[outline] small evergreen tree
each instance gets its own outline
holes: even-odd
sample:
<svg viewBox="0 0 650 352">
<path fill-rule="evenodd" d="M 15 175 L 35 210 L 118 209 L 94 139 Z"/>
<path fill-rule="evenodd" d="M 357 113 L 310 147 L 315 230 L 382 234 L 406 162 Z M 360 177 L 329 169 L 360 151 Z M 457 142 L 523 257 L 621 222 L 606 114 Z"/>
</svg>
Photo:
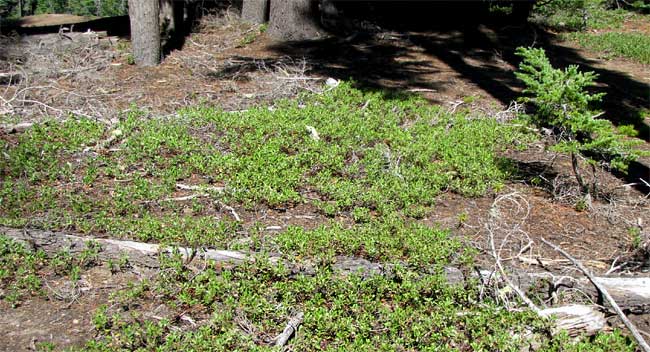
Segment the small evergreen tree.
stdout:
<svg viewBox="0 0 650 352">
<path fill-rule="evenodd" d="M 67 10 L 68 1 L 64 0 L 39 0 L 41 1 L 34 0 L 30 0 L 36 4 L 36 10 L 34 14 L 58 13 L 63 13 Z"/>
<path fill-rule="evenodd" d="M 95 1 L 93 0 L 73 0 L 68 2 L 68 12 L 76 15 L 83 16 L 93 16 L 98 14 L 99 10 Z"/>
<path fill-rule="evenodd" d="M 591 108 L 593 104 L 601 102 L 604 93 L 591 94 L 586 89 L 593 86 L 598 75 L 593 72 L 580 72 L 575 64 L 563 70 L 554 68 L 549 61 L 543 49 L 519 47 L 516 53 L 523 58 L 518 71 L 514 74 L 527 86 L 523 91 L 527 96 L 521 99 L 527 103 L 531 103 L 535 108 L 534 114 L 528 116 L 535 125 L 550 129 L 555 140 L 552 150 L 570 154 L 574 175 L 584 195 L 596 191 L 596 166 L 607 167 L 625 171 L 629 163 L 639 157 L 642 152 L 633 148 L 642 141 L 626 138 L 616 130 L 610 121 L 596 118 L 603 114 Z M 591 164 L 592 176 L 591 191 L 580 171 L 579 156 Z"/>
<path fill-rule="evenodd" d="M 119 16 L 128 14 L 127 0 L 104 0 L 100 2 L 99 13 L 96 15 L 103 16 Z"/>
</svg>

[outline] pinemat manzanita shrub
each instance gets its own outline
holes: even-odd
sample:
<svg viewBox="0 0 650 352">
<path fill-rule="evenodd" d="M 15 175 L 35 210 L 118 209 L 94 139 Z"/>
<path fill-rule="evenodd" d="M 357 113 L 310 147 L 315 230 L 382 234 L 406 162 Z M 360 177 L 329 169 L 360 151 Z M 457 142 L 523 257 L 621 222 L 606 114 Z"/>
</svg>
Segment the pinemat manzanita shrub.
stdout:
<svg viewBox="0 0 650 352">
<path fill-rule="evenodd" d="M 590 94 L 587 89 L 593 86 L 598 75 L 593 72 L 580 72 L 577 65 L 572 65 L 564 69 L 557 69 L 552 66 L 543 49 L 519 47 L 516 54 L 523 58 L 515 75 L 525 84 L 523 102 L 532 104 L 535 109 L 534 113 L 527 116 L 536 126 L 550 130 L 554 139 L 552 150 L 569 154 L 572 160 L 573 171 L 584 195 L 595 191 L 596 183 L 595 174 L 596 166 L 604 167 L 626 171 L 628 164 L 638 158 L 642 152 L 633 147 L 643 142 L 635 139 L 627 138 L 616 130 L 610 121 L 597 118 L 603 114 L 591 107 L 601 102 L 604 93 Z M 590 190 L 580 171 L 580 158 L 591 165 L 593 180 Z"/>
</svg>

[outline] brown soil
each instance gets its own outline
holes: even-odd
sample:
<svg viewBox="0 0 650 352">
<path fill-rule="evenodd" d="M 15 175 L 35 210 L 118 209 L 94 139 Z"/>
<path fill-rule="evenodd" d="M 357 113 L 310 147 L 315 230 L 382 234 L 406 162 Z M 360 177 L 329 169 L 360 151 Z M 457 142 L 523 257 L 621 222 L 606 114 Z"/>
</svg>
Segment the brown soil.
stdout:
<svg viewBox="0 0 650 352">
<path fill-rule="evenodd" d="M 40 343 L 53 343 L 59 348 L 67 346 L 81 346 L 95 335 L 92 319 L 95 310 L 102 304 L 107 304 L 111 293 L 127 288 L 129 283 L 136 283 L 143 279 L 143 273 L 128 272 L 112 274 L 107 267 L 99 266 L 83 272 L 81 278 L 75 286 L 66 278 L 45 275 L 43 279 L 46 284 L 43 295 L 33 297 L 22 301 L 19 307 L 13 308 L 4 301 L 0 301 L 0 332 L 0 351 L 34 351 Z M 160 311 L 144 309 L 151 314 L 160 314 Z"/>
<path fill-rule="evenodd" d="M 93 117 L 99 111 L 108 124 L 118 118 L 120 111 L 135 105 L 157 115 L 172 114 L 181 107 L 203 104 L 219 106 L 226 110 L 240 110 L 256 104 L 268 104 L 279 98 L 290 97 L 303 90 L 318 91 L 326 78 L 354 79 L 362 89 L 414 90 L 436 104 L 467 107 L 483 113 L 494 114 L 507 108 L 521 88 L 513 76 L 518 60 L 512 53 L 515 46 L 535 44 L 544 46 L 557 64 L 580 64 L 583 70 L 594 70 L 600 74 L 603 90 L 607 92 L 606 117 L 617 123 L 634 125 L 641 139 L 648 141 L 648 121 L 638 120 L 638 110 L 650 106 L 650 68 L 627 60 L 600 61 L 595 54 L 561 42 L 553 35 L 529 26 L 446 25 L 432 31 L 358 33 L 346 38 L 329 38 L 314 42 L 280 43 L 231 17 L 204 19 L 199 32 L 187 37 L 181 50 L 172 51 L 159 67 L 144 69 L 129 65 L 127 51 L 122 41 L 100 51 L 110 53 L 111 60 L 104 62 L 106 55 L 96 55 L 98 61 L 74 63 L 71 74 L 41 73 L 42 65 L 29 67 L 29 60 L 22 66 L 46 87 L 31 97 L 24 92 L 22 104 L 0 105 L 0 111 L 18 112 L 23 120 L 37 121 L 43 118 L 42 111 L 24 101 L 37 99 L 60 111 L 77 111 Z M 591 209 L 576 211 L 575 187 L 568 158 L 544 152 L 544 145 L 535 145 L 525 152 L 508 152 L 523 172 L 496 195 L 470 199 L 447 193 L 440 197 L 433 212 L 421 221 L 450 228 L 482 251 L 481 263 L 491 265 L 485 224 L 508 228 L 521 221 L 521 231 L 507 238 L 497 234 L 497 245 L 503 245 L 502 257 L 510 265 L 540 270 L 541 266 L 530 263 L 538 259 L 560 259 L 559 255 L 542 244 L 541 237 L 560 245 L 600 274 L 622 264 L 615 273 L 628 272 L 645 275 L 650 267 L 648 256 L 641 249 L 649 244 L 650 204 L 648 190 L 638 178 L 648 180 L 650 160 L 644 159 L 632 166 L 629 175 L 599 174 L 601 197 L 592 201 Z M 75 345 L 93 336 L 91 317 L 97 307 L 108 302 L 108 294 L 138 277 L 132 273 L 111 276 L 104 267 L 84 273 L 87 289 L 73 302 L 41 298 L 30 299 L 15 310 L 0 302 L 0 349 L 15 351 L 31 349 L 35 343 L 53 341 L 60 347 Z M 245 228 L 261 222 L 271 233 L 293 225 L 311 228 L 332 220 L 308 206 L 302 205 L 287 209 L 258 209 L 250 211 L 235 207 L 243 219 Z M 497 196 L 516 193 L 524 198 L 501 198 L 500 218 L 490 220 L 490 210 Z M 25 85 L 8 86 L 0 93 L 5 100 L 11 99 Z M 631 228 L 641 230 L 640 248 L 632 248 Z M 574 270 L 563 262 L 550 262 L 549 269 L 559 271 Z M 2 68 L 15 67 L 20 63 L 5 55 Z M 4 47 L 16 45 L 18 38 L 5 38 Z M 650 27 L 626 23 L 626 31 Z M 64 279 L 54 279 L 50 286 L 65 285 Z M 2 122 L 15 123 L 17 119 L 4 116 Z M 77 106 L 70 106 L 70 97 L 79 98 Z M 339 220 L 351 223 L 350 217 L 343 214 Z M 541 184 L 533 186 L 535 177 L 544 179 Z M 68 56 L 57 59 L 69 63 Z M 530 249 L 519 253 L 530 242 Z"/>
<path fill-rule="evenodd" d="M 69 25 L 79 23 L 86 22 L 93 19 L 92 17 L 79 16 L 67 14 L 40 14 L 42 15 L 25 16 L 20 19 L 17 24 L 21 27 L 32 27 L 55 26 Z"/>
<path fill-rule="evenodd" d="M 650 28 L 648 28 L 647 18 L 639 16 L 637 17 L 628 18 L 623 24 L 621 28 L 612 28 L 598 29 L 592 30 L 593 33 L 616 32 L 638 33 L 643 34 L 650 34 Z"/>
</svg>

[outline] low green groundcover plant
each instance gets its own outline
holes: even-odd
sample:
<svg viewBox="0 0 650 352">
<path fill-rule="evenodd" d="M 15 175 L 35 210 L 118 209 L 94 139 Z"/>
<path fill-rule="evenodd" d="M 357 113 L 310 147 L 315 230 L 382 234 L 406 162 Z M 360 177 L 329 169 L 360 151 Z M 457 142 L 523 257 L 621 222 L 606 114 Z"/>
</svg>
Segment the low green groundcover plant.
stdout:
<svg viewBox="0 0 650 352">
<path fill-rule="evenodd" d="M 532 20 L 545 26 L 556 30 L 569 31 L 579 31 L 591 29 L 617 28 L 621 27 L 626 18 L 634 17 L 633 13 L 621 8 L 612 7 L 609 0 L 550 0 L 546 1 L 540 1 L 535 4 L 532 16 Z"/>
<path fill-rule="evenodd" d="M 252 209 L 260 205 L 280 209 L 306 203 L 314 205 L 328 216 L 352 214 L 356 221 L 362 222 L 396 212 L 412 217 L 420 217 L 432 208 L 436 195 L 449 191 L 466 196 L 476 196 L 500 189 L 512 170 L 509 162 L 498 155 L 500 151 L 525 144 L 526 137 L 517 127 L 500 124 L 491 118 L 467 111 L 451 113 L 420 98 L 357 90 L 351 83 L 342 83 L 339 87 L 322 94 L 308 94 L 294 100 L 279 101 L 272 108 L 260 107 L 243 112 L 227 112 L 211 107 L 186 109 L 173 118 L 149 118 L 138 112 L 129 113 L 117 125 L 109 127 L 97 122 L 81 119 L 41 124 L 14 138 L 0 139 L 0 223 L 13 226 L 31 225 L 52 229 L 68 229 L 80 232 L 105 232 L 117 237 L 188 244 L 226 246 L 235 223 L 226 216 L 215 222 L 216 204 L 240 205 Z M 204 187 L 208 195 L 185 201 L 175 201 L 177 183 L 192 183 Z M 223 187 L 225 192 L 209 191 L 216 186 Z"/>
<path fill-rule="evenodd" d="M 607 32 L 603 33 L 570 33 L 566 37 L 576 42 L 585 48 L 596 51 L 605 55 L 616 57 L 625 57 L 641 63 L 650 65 L 650 36 L 642 33 L 628 33 Z"/>
<path fill-rule="evenodd" d="M 547 322 L 539 320 L 532 312 L 510 312 L 488 298 L 479 299 L 480 293 L 471 286 L 448 285 L 441 268 L 453 261 L 459 248 L 457 241 L 436 230 L 420 228 L 411 229 L 402 221 L 390 225 L 403 232 L 414 231 L 437 239 L 414 247 L 405 253 L 440 265 L 437 269 L 422 270 L 405 262 L 383 272 L 370 275 L 360 273 L 340 274 L 325 258 L 318 255 L 311 257 L 318 265 L 311 274 L 297 274 L 280 263 L 272 263 L 261 255 L 255 261 L 233 267 L 209 264 L 200 271 L 190 269 L 179 255 L 162 256 L 158 274 L 146 280 L 134 283 L 114 294 L 110 300 L 96 310 L 92 318 L 95 336 L 81 346 L 69 347 L 70 351 L 274 351 L 273 338 L 281 332 L 289 319 L 298 312 L 304 313 L 304 320 L 297 333 L 289 342 L 290 349 L 304 351 L 520 351 L 533 343 L 538 351 L 635 351 L 633 341 L 617 332 L 604 333 L 579 341 L 572 341 L 565 335 L 549 336 Z M 40 271 L 51 271 L 62 264 L 60 259 L 48 258 L 0 235 L 1 291 L 12 285 L 24 295 L 35 294 L 43 284 L 35 280 L 26 287 L 18 276 L 35 276 Z M 295 247 L 286 251 L 294 255 L 310 252 L 295 249 L 317 240 L 318 232 L 290 240 Z M 171 314 L 161 319 L 141 307 L 164 306 Z M 56 349 L 55 344 L 38 345 L 42 348 Z M 433 256 L 427 247 L 437 247 Z M 415 236 L 413 242 L 424 242 Z"/>
<path fill-rule="evenodd" d="M 67 276 L 73 283 L 79 280 L 81 271 L 97 264 L 97 258 L 100 248 L 92 243 L 75 257 L 66 251 L 62 251 L 49 258 L 42 250 L 34 251 L 29 250 L 22 244 L 0 235 L 0 298 L 11 304 L 15 307 L 19 306 L 24 298 L 32 296 L 44 296 L 42 276 L 47 275 Z"/>
<path fill-rule="evenodd" d="M 209 263 L 197 271 L 178 255 L 162 256 L 158 274 L 117 291 L 93 316 L 95 336 L 77 351 L 272 351 L 272 342 L 295 313 L 304 312 L 304 321 L 289 345 L 295 351 L 518 351 L 535 342 L 540 351 L 634 351 L 633 342 L 616 332 L 572 343 L 566 335 L 550 336 L 547 322 L 526 311 L 511 312 L 480 292 L 470 279 L 465 285 L 449 285 L 443 268 L 456 265 L 471 273 L 472 252 L 447 230 L 426 226 L 417 220 L 431 210 L 436 196 L 447 191 L 470 197 L 498 191 L 513 168 L 498 152 L 525 144 L 527 137 L 520 129 L 468 111 L 449 112 L 416 97 L 358 90 L 349 82 L 334 89 L 240 112 L 227 112 L 205 106 L 184 110 L 173 118 L 149 118 L 141 112 L 132 112 L 113 127 L 82 119 L 39 125 L 23 134 L 0 138 L 0 225 L 31 226 L 190 246 L 238 249 L 257 253 L 255 260 L 237 266 Z M 63 251 L 50 258 L 0 235 L 0 293 L 16 307 L 24 297 L 43 295 L 43 278 L 77 281 L 96 260 L 99 248 L 93 245 L 76 257 Z M 303 203 L 333 217 L 311 230 L 293 226 L 272 236 L 254 224 L 243 224 L 219 209 L 225 204 L 251 209 L 266 208 L 285 209 Z M 383 264 L 382 271 L 343 273 L 335 267 L 340 257 L 353 257 Z M 179 198 L 179 183 L 198 187 L 192 199 Z M 171 313 L 159 319 L 144 308 L 156 306 Z M 128 265 L 127 260 L 107 264 L 113 273 Z M 266 254 L 272 252 L 282 260 L 272 262 Z"/>
</svg>

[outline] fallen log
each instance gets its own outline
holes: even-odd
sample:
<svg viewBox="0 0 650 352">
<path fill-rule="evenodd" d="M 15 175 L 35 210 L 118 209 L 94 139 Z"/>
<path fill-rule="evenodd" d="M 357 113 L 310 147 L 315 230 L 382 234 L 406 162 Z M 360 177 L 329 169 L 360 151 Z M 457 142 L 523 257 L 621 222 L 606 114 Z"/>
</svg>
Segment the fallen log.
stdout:
<svg viewBox="0 0 650 352">
<path fill-rule="evenodd" d="M 20 83 L 21 82 L 23 78 L 23 74 L 19 72 L 0 72 L 0 84 L 7 84 L 7 85 Z"/>
<path fill-rule="evenodd" d="M 602 280 L 598 280 L 583 264 L 574 258 L 567 252 L 558 246 L 542 238 L 541 241 L 560 253 L 574 264 L 589 280 L 614 310 L 637 342 L 640 348 L 645 352 L 650 352 L 650 345 L 645 340 L 634 323 L 630 321 L 620 307 L 616 300 L 602 282 Z"/>
<path fill-rule="evenodd" d="M 531 295 L 536 295 L 544 299 L 550 299 L 561 294 L 578 291 L 599 305 L 605 307 L 612 308 L 608 301 L 603 300 L 599 292 L 587 278 L 570 276 L 556 276 L 549 272 L 529 272 L 512 269 L 508 276 L 520 288 Z M 603 276 L 594 278 L 605 287 L 623 310 L 631 314 L 650 314 L 650 276 L 612 277 Z M 487 270 L 481 270 L 479 276 L 484 285 L 488 285 L 488 278 L 499 280 L 499 275 Z"/>
<path fill-rule="evenodd" d="M 13 125 L 0 125 L 0 131 L 6 134 L 22 133 L 23 132 L 33 127 L 35 123 L 26 122 L 22 122 L 24 123 L 20 123 Z"/>
<path fill-rule="evenodd" d="M 52 255 L 62 251 L 67 251 L 72 255 L 80 253 L 93 244 L 99 245 L 101 249 L 98 254 L 99 260 L 106 261 L 119 259 L 125 256 L 128 257 L 130 263 L 150 268 L 159 268 L 159 257 L 161 253 L 172 253 L 177 251 L 183 258 L 188 259 L 198 257 L 205 260 L 213 260 L 219 262 L 229 262 L 238 263 L 248 259 L 251 256 L 242 252 L 221 250 L 209 250 L 199 251 L 195 249 L 184 247 L 166 247 L 161 245 L 124 240 L 119 240 L 90 237 L 85 237 L 59 232 L 29 229 L 17 229 L 0 227 L 0 234 L 25 244 L 33 250 L 43 250 L 47 255 Z"/>
<path fill-rule="evenodd" d="M 569 336 L 574 337 L 585 334 L 588 335 L 593 335 L 601 331 L 607 326 L 607 322 L 603 313 L 595 309 L 591 306 L 574 304 L 565 306 L 544 309 L 539 311 L 538 314 L 543 317 L 552 317 L 556 318 L 552 333 L 556 334 L 561 331 L 566 331 Z"/>
<path fill-rule="evenodd" d="M 33 250 L 42 250 L 50 256 L 65 250 L 74 255 L 88 248 L 90 241 L 100 246 L 101 250 L 98 254 L 99 260 L 106 261 L 119 259 L 126 256 L 131 264 L 157 269 L 160 265 L 159 256 L 163 253 L 171 253 L 176 251 L 187 261 L 202 261 L 209 260 L 236 265 L 248 261 L 254 261 L 257 253 L 237 251 L 162 246 L 157 244 L 74 235 L 66 233 L 32 229 L 19 229 L 0 227 L 0 234 L 25 244 Z M 607 302 L 600 301 L 598 292 L 586 278 L 564 277 L 561 283 L 553 282 L 553 276 L 547 272 L 527 272 L 515 270 L 508 274 L 511 281 L 529 295 L 537 295 L 543 299 L 548 299 L 551 293 L 559 294 L 567 290 L 580 290 L 599 304 L 607 306 Z M 597 281 L 606 288 L 622 309 L 632 314 L 643 314 L 650 313 L 650 276 L 642 277 L 595 277 Z M 366 276 L 391 274 L 394 264 L 374 263 L 362 258 L 337 256 L 332 268 L 344 275 L 353 274 Z M 277 253 L 271 253 L 265 256 L 272 262 L 282 262 L 294 274 L 313 275 L 317 272 L 314 264 L 290 262 Z M 483 285 L 490 286 L 503 282 L 498 273 L 487 270 L 481 270 L 471 275 Z M 444 267 L 444 273 L 448 283 L 464 285 L 468 279 L 466 274 L 460 269 L 455 267 Z"/>
</svg>

